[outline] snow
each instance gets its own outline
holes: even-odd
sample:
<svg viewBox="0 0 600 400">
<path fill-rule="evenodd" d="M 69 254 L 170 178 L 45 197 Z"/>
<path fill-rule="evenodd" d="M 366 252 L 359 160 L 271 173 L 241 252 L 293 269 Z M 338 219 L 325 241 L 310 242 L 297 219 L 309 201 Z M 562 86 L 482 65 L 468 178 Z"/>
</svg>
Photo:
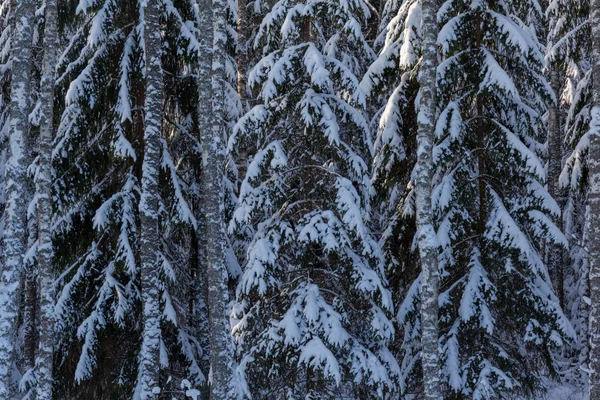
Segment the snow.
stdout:
<svg viewBox="0 0 600 400">
<path fill-rule="evenodd" d="M 480 253 L 478 249 L 474 248 L 469 265 L 470 269 L 466 283 L 463 292 L 458 313 L 463 322 L 467 322 L 476 315 L 479 319 L 480 327 L 486 331 L 489 335 L 492 335 L 495 327 L 495 319 L 492 314 L 489 303 L 494 301 L 496 298 L 495 294 L 496 288 L 489 279 L 488 275 L 480 261 Z"/>
<path fill-rule="evenodd" d="M 567 384 L 557 384 L 554 382 L 548 381 L 545 386 L 548 387 L 548 392 L 540 397 L 538 400 L 586 400 L 584 394 L 584 390 L 580 388 Z M 523 399 L 516 399 L 519 400 L 525 400 Z"/>
<path fill-rule="evenodd" d="M 335 382 L 339 384 L 341 380 L 341 374 L 340 367 L 335 356 L 333 354 L 323 343 L 319 338 L 314 338 L 303 346 L 299 359 L 299 363 L 304 363 L 313 368 L 317 368 L 323 371 L 323 372 L 326 377 L 334 379 Z"/>
</svg>

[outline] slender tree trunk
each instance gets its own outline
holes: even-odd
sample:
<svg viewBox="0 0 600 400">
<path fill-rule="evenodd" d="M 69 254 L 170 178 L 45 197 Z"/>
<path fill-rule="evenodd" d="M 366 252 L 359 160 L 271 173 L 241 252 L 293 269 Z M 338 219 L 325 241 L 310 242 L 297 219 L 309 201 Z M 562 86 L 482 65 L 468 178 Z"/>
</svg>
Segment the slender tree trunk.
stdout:
<svg viewBox="0 0 600 400">
<path fill-rule="evenodd" d="M 206 361 L 202 366 L 207 378 L 209 373 L 211 362 L 210 358 L 211 350 L 208 298 L 208 287 L 207 275 L 209 267 L 207 254 L 208 248 L 207 238 L 208 234 L 207 215 L 206 206 L 210 200 L 208 191 L 204 182 L 208 163 L 206 159 L 207 152 L 206 141 L 210 138 L 211 126 L 212 104 L 211 100 L 212 92 L 212 56 L 213 36 L 211 0 L 199 0 L 200 22 L 198 28 L 200 32 L 200 43 L 198 77 L 199 103 L 199 124 L 200 140 L 202 147 L 202 160 L 200 181 L 201 185 L 197 238 L 198 252 L 198 272 L 196 276 L 196 317 L 198 323 L 196 327 L 200 342 L 207 355 Z"/>
<path fill-rule="evenodd" d="M 201 144 L 203 153 L 202 188 L 204 197 L 203 208 L 206 218 L 207 245 L 206 250 L 207 264 L 207 300 L 209 316 L 210 346 L 210 365 L 212 377 L 210 396 L 212 400 L 232 399 L 233 363 L 233 350 L 229 322 L 229 312 L 228 277 L 225 254 L 226 246 L 226 235 L 224 205 L 225 131 L 226 126 L 225 115 L 226 98 L 225 92 L 226 22 L 226 2 L 222 0 L 213 0 L 210 21 L 207 25 L 212 27 L 212 53 L 209 80 L 207 80 L 207 63 L 201 66 L 199 75 Z M 206 16 L 211 3 L 203 0 L 201 6 Z"/>
<path fill-rule="evenodd" d="M 248 110 L 249 106 L 247 102 L 247 77 L 248 69 L 247 34 L 248 29 L 247 0 L 237 0 L 238 10 L 237 31 L 238 37 L 237 68 L 237 91 L 242 107 L 242 115 Z M 240 168 L 238 172 L 240 176 L 244 176 L 247 169 L 248 149 L 244 147 L 239 149 L 238 154 L 238 165 Z"/>
<path fill-rule="evenodd" d="M 425 393 L 425 398 L 429 400 L 441 400 L 440 381 L 440 368 L 438 348 L 438 283 L 439 279 L 438 266 L 438 257 L 439 251 L 432 216 L 432 179 L 434 167 L 433 162 L 432 149 L 434 144 L 436 92 L 437 44 L 438 27 L 436 21 L 436 14 L 437 10 L 435 0 L 422 0 L 422 10 L 423 54 L 420 75 L 421 97 L 418 117 L 417 154 L 417 164 L 415 169 L 416 217 L 418 241 L 421 266 L 421 314 L 422 334 L 421 338 L 422 348 L 421 356 Z"/>
<path fill-rule="evenodd" d="M 33 370 L 35 365 L 35 356 L 37 344 L 36 331 L 37 292 L 37 278 L 34 270 L 32 266 L 30 266 L 25 268 L 23 279 L 24 289 L 25 290 L 23 302 L 23 346 L 24 370 L 27 371 Z"/>
<path fill-rule="evenodd" d="M 589 324 L 590 346 L 589 366 L 590 370 L 590 400 L 600 400 L 600 0 L 592 0 L 590 10 L 591 14 L 592 40 L 592 53 L 593 65 L 592 69 L 593 87 L 593 107 L 591 113 L 591 129 L 589 163 L 589 172 L 590 176 L 589 195 L 590 218 L 589 225 L 589 255 L 590 273 L 589 278 L 591 303 Z"/>
<path fill-rule="evenodd" d="M 22 349 L 23 357 L 23 368 L 24 372 L 29 371 L 33 373 L 35 368 L 35 360 L 38 343 L 37 337 L 38 333 L 37 319 L 38 317 L 38 270 L 36 266 L 35 260 L 24 259 L 23 264 L 23 270 L 21 278 L 21 283 L 24 293 L 21 309 L 23 321 L 22 323 L 23 337 Z M 27 215 L 27 235 L 26 253 L 36 246 L 38 241 L 37 216 Z M 34 189 L 33 185 L 27 185 L 27 198 L 30 202 L 34 195 Z M 33 152 L 29 151 L 27 164 L 30 165 L 33 158 Z M 29 137 L 29 148 L 33 147 L 31 142 L 33 138 Z"/>
<path fill-rule="evenodd" d="M 247 0 L 238 0 L 237 4 L 238 6 L 238 18 L 237 25 L 238 43 L 237 66 L 238 67 L 237 86 L 238 93 L 243 107 L 247 107 L 245 103 L 247 95 L 246 91 L 247 81 L 247 71 L 248 57 L 246 44 L 247 40 L 248 21 L 247 20 Z"/>
<path fill-rule="evenodd" d="M 559 101 L 555 103 L 551 103 L 549 107 L 548 122 L 548 170 L 547 175 L 548 191 L 551 197 L 553 198 L 562 206 L 559 197 L 559 178 L 562 166 L 562 130 L 560 116 Z M 561 306 L 564 306 L 563 250 L 554 244 L 550 244 L 548 251 L 548 263 L 550 275 L 560 302 Z M 560 89 L 559 73 L 553 68 L 550 74 L 550 83 L 557 96 Z M 558 228 L 562 226 L 561 216 L 559 215 L 554 221 Z"/>
<path fill-rule="evenodd" d="M 39 144 L 39 172 L 36 184 L 38 221 L 38 255 L 40 306 L 40 327 L 38 356 L 36 360 L 37 378 L 37 393 L 36 400 L 51 400 L 53 384 L 53 352 L 55 340 L 54 331 L 54 274 L 53 263 L 52 228 L 52 155 L 55 71 L 59 43 L 57 27 L 57 0 L 46 0 L 45 11 L 44 46 L 44 56 L 41 99 L 42 115 Z"/>
<path fill-rule="evenodd" d="M 146 82 L 144 141 L 144 157 L 142 171 L 142 190 L 140 204 L 141 234 L 141 268 L 143 315 L 143 333 L 140 363 L 141 399 L 157 399 L 160 391 L 159 383 L 160 347 L 159 271 L 159 249 L 160 243 L 158 219 L 158 208 L 159 198 L 158 185 L 161 151 L 161 129 L 163 114 L 163 76 L 161 60 L 162 39 L 161 35 L 160 18 L 162 11 L 162 3 L 158 0 L 147 0 L 144 12 L 144 30 Z"/>
<path fill-rule="evenodd" d="M 10 117 L 10 127 L 8 143 L 8 157 L 5 174 L 6 198 L 4 240 L 4 267 L 2 271 L 0 286 L 0 398 L 9 399 L 13 391 L 12 378 L 12 369 L 16 336 L 16 323 L 19 279 L 22 269 L 25 244 L 26 220 L 25 190 L 26 172 L 26 152 L 25 145 L 28 132 L 28 116 L 30 109 L 30 81 L 32 57 L 32 22 L 35 10 L 35 0 L 21 0 L 17 5 L 15 17 L 15 31 L 13 39 L 12 60 L 12 71 Z"/>
<path fill-rule="evenodd" d="M 209 340 L 208 311 L 206 302 L 207 296 L 206 263 L 206 239 L 205 235 L 206 231 L 205 222 L 203 216 L 197 214 L 198 228 L 198 232 L 193 235 L 192 239 L 196 248 L 197 259 L 192 267 L 191 274 L 192 282 L 190 296 L 192 306 L 191 313 L 191 325 L 194 330 L 194 335 L 198 341 L 203 351 L 202 357 L 199 363 L 200 368 L 205 378 L 208 378 L 209 372 L 209 365 L 208 354 L 210 345 Z"/>
</svg>

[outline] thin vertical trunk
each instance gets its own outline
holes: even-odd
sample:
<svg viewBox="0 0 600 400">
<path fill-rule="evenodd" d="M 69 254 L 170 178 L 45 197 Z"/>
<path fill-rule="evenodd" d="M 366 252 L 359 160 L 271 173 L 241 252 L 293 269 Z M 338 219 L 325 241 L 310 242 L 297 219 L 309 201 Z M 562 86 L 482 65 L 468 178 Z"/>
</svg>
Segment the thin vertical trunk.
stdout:
<svg viewBox="0 0 600 400">
<path fill-rule="evenodd" d="M 32 267 L 26 267 L 23 278 L 24 289 L 23 310 L 23 346 L 24 370 L 27 371 L 33 370 L 35 363 L 35 357 L 37 341 L 36 334 L 36 322 L 37 300 L 37 278 Z"/>
<path fill-rule="evenodd" d="M 30 109 L 30 82 L 32 58 L 32 25 L 35 9 L 35 0 L 23 0 L 18 2 L 15 17 L 15 31 L 13 39 L 10 119 L 11 117 L 8 144 L 8 157 L 5 174 L 6 198 L 4 238 L 4 267 L 2 271 L 0 286 L 0 398 L 7 399 L 12 397 L 12 368 L 14 357 L 19 278 L 22 270 L 25 244 L 26 220 L 25 188 L 26 174 L 26 151 L 25 146 L 28 133 L 28 116 Z"/>
<path fill-rule="evenodd" d="M 246 44 L 247 40 L 247 31 L 248 27 L 247 14 L 247 0 L 238 0 L 237 4 L 238 6 L 238 18 L 237 25 L 238 43 L 237 66 L 238 71 L 237 88 L 240 99 L 243 107 L 247 107 L 245 103 L 247 95 L 246 91 L 247 81 L 247 77 L 248 57 Z"/>
<path fill-rule="evenodd" d="M 208 313 L 206 301 L 207 296 L 206 265 L 206 239 L 205 235 L 206 231 L 205 224 L 202 216 L 197 213 L 198 228 L 198 232 L 192 235 L 193 245 L 197 258 L 193 259 L 193 264 L 191 270 L 191 279 L 190 302 L 191 300 L 190 325 L 194 331 L 194 335 L 200 345 L 203 352 L 199 365 L 204 377 L 208 379 L 209 369 L 209 362 L 208 358 L 209 342 Z"/>
<path fill-rule="evenodd" d="M 415 169 L 416 219 L 422 281 L 421 292 L 421 321 L 422 331 L 421 335 L 422 350 L 421 355 L 425 395 L 426 400 L 441 400 L 440 377 L 440 369 L 438 349 L 438 283 L 439 279 L 438 266 L 438 256 L 439 252 L 433 223 L 432 210 L 432 179 L 434 169 L 432 151 L 434 142 L 436 94 L 437 42 L 438 27 L 436 21 L 436 5 L 435 0 L 422 0 L 422 30 L 423 34 L 422 59 L 420 75 L 420 83 L 421 97 L 418 117 L 417 152 L 417 163 Z"/>
<path fill-rule="evenodd" d="M 200 33 L 200 44 L 198 73 L 199 107 L 199 124 L 200 140 L 202 147 L 202 159 L 200 182 L 200 206 L 198 222 L 197 242 L 198 246 L 198 271 L 195 282 L 196 300 L 196 318 L 198 323 L 195 327 L 204 350 L 207 355 L 206 362 L 202 364 L 204 374 L 208 377 L 211 362 L 210 358 L 211 350 L 208 302 L 207 275 L 208 271 L 207 244 L 208 229 L 207 225 L 206 206 L 210 200 L 208 191 L 204 185 L 205 175 L 208 164 L 206 157 L 208 152 L 205 142 L 210 134 L 212 109 L 211 97 L 212 87 L 211 80 L 213 35 L 212 20 L 211 0 L 199 0 L 199 7 L 200 19 L 198 28 Z"/>
<path fill-rule="evenodd" d="M 142 170 L 140 210 L 141 230 L 141 266 L 143 317 L 143 332 L 140 365 L 141 399 L 157 399 L 160 391 L 159 383 L 160 347 L 159 271 L 159 235 L 158 208 L 159 198 L 158 185 L 161 151 L 161 129 L 163 114 L 163 75 L 161 61 L 162 40 L 160 22 L 162 7 L 160 0 L 147 0 L 144 10 L 144 30 L 146 81 L 144 134 L 144 156 Z"/>
<path fill-rule="evenodd" d="M 237 69 L 237 91 L 242 107 L 242 115 L 248 110 L 247 98 L 247 73 L 248 63 L 247 40 L 248 42 L 247 33 L 248 28 L 247 1 L 245 0 L 237 0 L 238 10 L 237 32 L 238 36 Z M 247 169 L 248 149 L 244 147 L 239 149 L 238 156 L 238 161 L 240 169 L 238 172 L 241 176 L 245 175 Z"/>
<path fill-rule="evenodd" d="M 486 170 L 485 159 L 485 143 L 486 129 L 483 110 L 484 109 L 483 98 L 480 94 L 476 99 L 476 136 L 478 149 L 477 154 L 477 163 L 479 179 L 478 178 L 479 218 L 476 229 L 480 239 L 480 244 L 482 247 L 486 228 L 487 218 L 486 184 L 485 179 Z M 476 37 L 476 48 L 481 48 L 482 36 L 482 20 L 481 11 L 476 14 L 476 24 L 477 28 L 475 33 Z"/>
<path fill-rule="evenodd" d="M 209 318 L 210 364 L 212 379 L 210 395 L 211 400 L 223 400 L 232 398 L 231 385 L 233 378 L 233 350 L 229 322 L 229 312 L 228 276 L 226 264 L 226 237 L 224 209 L 225 134 L 226 123 L 225 119 L 226 107 L 225 85 L 226 75 L 225 67 L 226 47 L 226 2 L 222 0 L 213 0 L 209 26 L 212 26 L 212 52 L 210 74 L 210 80 L 206 80 L 207 64 L 201 67 L 199 87 L 200 92 L 201 140 L 203 154 L 202 187 L 204 198 L 203 210 L 206 218 L 207 300 Z M 203 1 L 202 6 L 208 8 L 210 3 Z M 207 88 L 210 81 L 211 88 Z M 207 93 L 211 94 L 206 98 Z M 208 13 L 207 9 L 203 12 Z"/>
<path fill-rule="evenodd" d="M 42 116 L 39 143 L 39 173 L 36 181 L 38 224 L 38 261 L 39 275 L 40 309 L 39 348 L 36 361 L 37 377 L 37 400 L 52 400 L 53 374 L 54 322 L 54 271 L 52 263 L 53 256 L 52 235 L 52 153 L 55 71 L 59 43 L 57 27 L 57 0 L 46 0 L 45 9 L 44 50 L 44 56 L 41 99 L 41 106 Z"/>
<path fill-rule="evenodd" d="M 548 164 L 547 181 L 549 194 L 553 198 L 561 205 L 559 197 L 559 177 L 561 172 L 562 162 L 562 133 L 560 117 L 559 101 L 555 103 L 551 103 L 549 107 L 548 122 Z M 563 265 L 563 252 L 561 248 L 550 243 L 548 254 L 548 264 L 550 275 L 560 302 L 561 306 L 564 306 L 564 288 Z M 559 73 L 553 68 L 550 74 L 550 82 L 553 90 L 557 95 L 560 89 Z M 560 227 L 562 224 L 560 215 L 555 218 L 556 225 Z"/>
<path fill-rule="evenodd" d="M 590 376 L 590 400 L 600 400 L 600 0 L 591 0 L 590 13 L 592 36 L 592 55 L 593 65 L 592 69 L 593 89 L 591 128 L 589 166 L 590 181 L 589 186 L 589 204 L 590 210 L 589 233 L 589 255 L 590 273 L 589 278 L 591 303 L 589 320 L 590 350 L 589 360 Z"/>
<path fill-rule="evenodd" d="M 35 261 L 25 258 L 23 262 L 23 272 L 21 278 L 21 283 L 24 293 L 21 309 L 23 319 L 21 328 L 23 331 L 23 368 L 24 372 L 29 371 L 33 373 L 35 366 L 35 357 L 38 344 L 37 333 L 38 328 L 37 324 L 38 312 L 38 271 Z M 27 231 L 28 235 L 26 249 L 30 250 L 37 245 L 38 238 L 37 221 L 36 215 L 27 215 Z M 27 185 L 27 200 L 33 199 L 34 189 L 33 185 Z M 29 151 L 27 164 L 31 164 L 30 160 L 33 160 L 33 152 Z M 31 144 L 33 138 L 29 137 L 29 147 L 33 147 Z"/>
</svg>

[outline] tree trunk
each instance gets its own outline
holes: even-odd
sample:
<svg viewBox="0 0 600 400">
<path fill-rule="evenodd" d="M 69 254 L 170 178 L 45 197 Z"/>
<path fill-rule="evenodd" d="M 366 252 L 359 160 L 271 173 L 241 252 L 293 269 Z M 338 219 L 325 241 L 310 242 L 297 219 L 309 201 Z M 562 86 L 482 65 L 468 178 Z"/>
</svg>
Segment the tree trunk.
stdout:
<svg viewBox="0 0 600 400">
<path fill-rule="evenodd" d="M 247 0 L 238 0 L 237 4 L 238 6 L 238 19 L 237 23 L 238 45 L 237 64 L 238 70 L 237 88 L 238 94 L 242 103 L 244 113 L 246 108 L 247 87 L 247 72 L 248 56 L 246 44 L 247 40 L 247 31 L 248 27 L 247 14 Z"/>
<path fill-rule="evenodd" d="M 589 365 L 590 369 L 590 400 L 600 400 L 600 0 L 592 0 L 591 4 L 592 50 L 593 107 L 591 113 L 591 121 L 589 165 L 590 182 L 589 187 L 589 204 L 590 210 L 589 233 L 589 255 L 590 273 L 589 277 L 591 302 L 589 327 L 590 345 Z"/>
<path fill-rule="evenodd" d="M 8 155 L 5 174 L 6 195 L 4 241 L 4 267 L 2 271 L 0 286 L 0 398 L 7 399 L 12 398 L 12 368 L 14 357 L 19 278 L 22 270 L 26 236 L 26 206 L 25 202 L 26 160 L 26 140 L 28 133 L 28 117 L 30 110 L 30 83 L 32 56 L 32 24 L 35 11 L 35 0 L 23 0 L 18 2 L 15 17 L 15 31 L 13 39 L 10 119 L 8 146 Z"/>
<path fill-rule="evenodd" d="M 45 12 L 43 76 L 41 83 L 41 104 L 42 118 L 40 127 L 39 150 L 39 171 L 36 183 L 38 223 L 38 261 L 39 275 L 40 309 L 39 349 L 36 361 L 37 377 L 37 400 L 51 400 L 53 383 L 53 352 L 55 339 L 54 332 L 54 281 L 52 231 L 52 163 L 55 68 L 57 61 L 57 53 L 59 44 L 57 26 L 57 0 L 46 0 Z"/>
<path fill-rule="evenodd" d="M 592 110 L 589 164 L 590 175 L 589 198 L 590 210 L 589 233 L 590 295 L 591 299 L 590 320 L 590 388 L 590 400 L 600 400 L 600 0 L 591 0 L 592 51 L 593 106 Z"/>
<path fill-rule="evenodd" d="M 241 115 L 244 115 L 249 108 L 247 92 L 248 55 L 247 42 L 248 27 L 247 0 L 237 0 L 238 9 L 237 32 L 238 36 L 237 69 L 237 91 L 242 106 Z M 245 146 L 238 149 L 238 172 L 239 176 L 244 176 L 247 170 L 248 150 Z"/>
<path fill-rule="evenodd" d="M 159 394 L 160 338 L 159 279 L 159 251 L 160 241 L 158 219 L 158 208 L 159 198 L 158 185 L 161 151 L 161 129 L 163 114 L 163 76 L 161 60 L 162 39 L 161 35 L 160 18 L 162 11 L 162 3 L 158 0 L 147 0 L 144 12 L 144 30 L 146 82 L 144 133 L 144 157 L 142 169 L 142 189 L 140 202 L 141 240 L 140 246 L 142 267 L 141 266 L 143 316 L 143 331 L 140 367 L 141 399 L 157 399 Z"/>
<path fill-rule="evenodd" d="M 211 362 L 210 357 L 211 349 L 208 302 L 207 276 L 208 268 L 208 259 L 207 255 L 208 247 L 207 240 L 208 230 L 206 212 L 206 206 L 210 200 L 208 192 L 204 186 L 205 172 L 208 164 L 205 160 L 207 149 L 204 141 L 208 139 L 211 128 L 212 105 L 211 100 L 212 85 L 211 80 L 213 38 L 211 0 L 198 0 L 200 19 L 198 28 L 200 33 L 200 41 L 198 79 L 199 103 L 199 128 L 203 159 L 201 169 L 200 184 L 201 182 L 197 237 L 198 253 L 198 271 L 195 282 L 195 301 L 196 305 L 195 312 L 197 334 L 206 354 L 205 360 L 202 364 L 204 376 L 209 376 Z"/>
<path fill-rule="evenodd" d="M 557 99 L 557 103 L 551 103 L 549 107 L 548 122 L 548 168 L 547 175 L 548 191 L 551 197 L 555 199 L 562 206 L 559 200 L 559 178 L 562 167 L 562 131 L 561 127 L 559 103 Z M 550 275 L 562 308 L 564 305 L 563 250 L 555 244 L 550 244 L 548 251 L 548 264 Z M 559 73 L 553 68 L 550 74 L 550 81 L 552 88 L 557 95 L 560 89 Z M 554 221 L 558 228 L 562 226 L 561 216 L 559 215 Z"/>
<path fill-rule="evenodd" d="M 225 85 L 226 73 L 225 68 L 226 46 L 226 2 L 222 0 L 212 0 L 212 15 L 208 26 L 212 26 L 212 52 L 210 72 L 210 80 L 206 79 L 207 64 L 202 65 L 199 77 L 201 128 L 201 141 L 203 154 L 202 187 L 204 198 L 203 205 L 206 221 L 207 246 L 206 250 L 207 264 L 207 300 L 209 316 L 210 346 L 210 365 L 212 377 L 210 396 L 212 400 L 232 399 L 231 386 L 233 379 L 233 350 L 229 322 L 229 313 L 228 274 L 226 264 L 226 235 L 224 207 L 225 133 L 226 124 L 225 117 L 226 106 Z M 208 10 L 210 3 L 204 1 L 200 4 Z M 211 96 L 206 96 L 209 91 Z"/>
<path fill-rule="evenodd" d="M 420 86 L 421 94 L 418 118 L 417 150 L 417 163 L 415 169 L 416 219 L 419 251 L 421 264 L 421 314 L 422 334 L 421 338 L 422 348 L 421 358 L 422 362 L 425 398 L 429 400 L 441 400 L 440 381 L 440 369 L 438 349 L 438 283 L 439 279 L 438 264 L 438 257 L 439 251 L 435 231 L 433 226 L 432 207 L 432 178 L 434 169 L 432 150 L 434 143 L 435 135 L 437 47 L 436 43 L 438 31 L 436 20 L 436 5 L 434 0 L 422 0 L 422 22 L 423 42 L 422 59 L 420 75 Z"/>
<path fill-rule="evenodd" d="M 23 355 L 24 371 L 33 371 L 35 364 L 35 356 L 37 344 L 36 331 L 37 292 L 37 278 L 33 266 L 25 267 L 23 279 L 24 290 L 23 307 L 23 322 L 22 326 L 23 332 Z"/>
<path fill-rule="evenodd" d="M 198 224 L 198 232 L 191 236 L 195 247 L 197 258 L 193 260 L 193 264 L 191 267 L 191 282 L 190 299 L 191 303 L 190 322 L 195 337 L 200 345 L 203 352 L 202 357 L 199 361 L 200 368 L 204 376 L 208 382 L 209 368 L 208 354 L 210 345 L 209 340 L 208 313 L 206 301 L 207 297 L 206 262 L 206 239 L 205 235 L 206 231 L 203 215 L 196 213 Z"/>
</svg>

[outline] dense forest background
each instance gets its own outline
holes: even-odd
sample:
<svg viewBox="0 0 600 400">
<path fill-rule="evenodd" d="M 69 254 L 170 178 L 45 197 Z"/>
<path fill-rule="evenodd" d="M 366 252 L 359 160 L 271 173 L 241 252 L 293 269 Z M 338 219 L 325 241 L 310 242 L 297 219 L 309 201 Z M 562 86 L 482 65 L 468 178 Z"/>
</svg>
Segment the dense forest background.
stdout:
<svg viewBox="0 0 600 400">
<path fill-rule="evenodd" d="M 559 389 L 559 398 L 600 399 L 600 0 L 23 0 L 0 0 L 0 194 L 1 221 L 0 342 L 0 399 L 449 399 L 546 399 Z"/>
</svg>

